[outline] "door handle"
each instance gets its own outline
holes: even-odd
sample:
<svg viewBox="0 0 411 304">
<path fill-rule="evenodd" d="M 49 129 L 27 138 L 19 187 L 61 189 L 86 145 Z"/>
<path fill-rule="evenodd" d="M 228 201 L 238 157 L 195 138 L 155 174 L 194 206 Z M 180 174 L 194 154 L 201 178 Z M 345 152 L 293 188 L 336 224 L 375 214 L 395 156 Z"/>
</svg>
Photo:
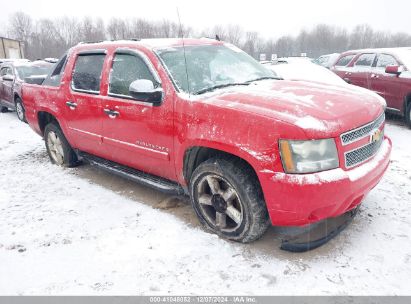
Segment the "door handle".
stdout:
<svg viewBox="0 0 411 304">
<path fill-rule="evenodd" d="M 379 78 L 379 76 L 375 74 L 371 74 L 371 78 Z"/>
<path fill-rule="evenodd" d="M 73 109 L 77 107 L 77 103 L 71 101 L 67 101 L 66 104 L 66 105 L 72 109 Z"/>
<path fill-rule="evenodd" d="M 119 116 L 120 113 L 117 111 L 108 109 L 104 109 L 104 113 L 110 117 L 111 118 L 117 118 L 115 117 Z"/>
</svg>

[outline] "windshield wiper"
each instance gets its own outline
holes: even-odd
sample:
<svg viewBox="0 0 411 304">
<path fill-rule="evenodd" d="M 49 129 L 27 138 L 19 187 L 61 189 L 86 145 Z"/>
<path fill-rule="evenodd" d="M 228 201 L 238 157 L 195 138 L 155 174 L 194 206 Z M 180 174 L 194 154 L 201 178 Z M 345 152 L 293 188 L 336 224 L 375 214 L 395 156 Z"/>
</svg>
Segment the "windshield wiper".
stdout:
<svg viewBox="0 0 411 304">
<path fill-rule="evenodd" d="M 282 80 L 284 79 L 280 77 L 270 76 L 264 76 L 266 77 L 262 77 L 247 81 L 246 82 L 246 83 L 250 83 L 262 80 L 271 79 L 278 80 Z"/>
<path fill-rule="evenodd" d="M 202 89 L 198 91 L 193 93 L 193 95 L 197 95 L 212 91 L 221 88 L 223 88 L 231 86 L 249 85 L 249 83 L 247 82 L 243 83 L 234 83 L 224 84 L 213 86 L 208 88 Z"/>
</svg>

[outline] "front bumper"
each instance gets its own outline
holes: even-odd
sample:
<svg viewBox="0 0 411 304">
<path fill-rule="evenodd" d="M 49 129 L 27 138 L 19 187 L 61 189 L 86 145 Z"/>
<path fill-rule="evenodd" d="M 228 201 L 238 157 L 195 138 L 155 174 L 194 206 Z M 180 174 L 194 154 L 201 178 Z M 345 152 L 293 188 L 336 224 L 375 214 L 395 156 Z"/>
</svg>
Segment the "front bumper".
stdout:
<svg viewBox="0 0 411 304">
<path fill-rule="evenodd" d="M 349 211 L 358 206 L 366 195 L 378 184 L 389 164 L 390 155 L 392 147 L 391 140 L 385 137 L 380 149 L 376 155 L 368 161 L 361 165 L 353 169 L 346 171 L 340 168 L 313 174 L 296 175 L 290 174 L 269 172 L 265 171 L 260 172 L 259 177 L 272 224 L 276 226 L 300 226 L 313 223 L 331 217 L 336 217 Z"/>
</svg>

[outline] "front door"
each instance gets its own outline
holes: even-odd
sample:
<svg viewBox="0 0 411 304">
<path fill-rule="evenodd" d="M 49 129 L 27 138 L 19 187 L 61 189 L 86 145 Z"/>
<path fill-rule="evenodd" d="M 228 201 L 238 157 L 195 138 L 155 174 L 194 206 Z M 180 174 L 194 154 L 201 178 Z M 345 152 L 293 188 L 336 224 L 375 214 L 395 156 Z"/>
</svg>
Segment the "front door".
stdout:
<svg viewBox="0 0 411 304">
<path fill-rule="evenodd" d="M 146 79 L 152 81 L 157 87 L 161 86 L 159 77 L 153 69 L 149 60 L 145 55 L 137 51 L 127 50 L 117 50 L 113 57 L 107 93 L 102 102 L 102 106 L 105 113 L 103 120 L 103 137 L 105 157 L 121 164 L 152 174 L 173 180 L 176 178 L 173 163 L 173 94 L 164 94 L 162 104 L 157 106 L 134 99 L 129 95 L 129 87 L 132 82 L 139 79 Z"/>
<path fill-rule="evenodd" d="M 400 110 L 402 109 L 403 101 L 401 94 L 402 92 L 401 88 L 402 82 L 398 75 L 389 74 L 385 73 L 386 66 L 399 66 L 399 64 L 395 58 L 391 55 L 387 54 L 380 54 L 377 61 L 376 67 L 372 71 L 370 78 L 370 89 L 374 91 L 383 97 L 384 97 L 387 103 L 387 107 L 394 109 Z"/>
<path fill-rule="evenodd" d="M 350 83 L 367 89 L 369 88 L 370 82 L 371 68 L 374 62 L 376 55 L 371 53 L 367 53 L 360 55 L 356 61 L 352 70 L 352 74 L 350 76 Z"/>
</svg>

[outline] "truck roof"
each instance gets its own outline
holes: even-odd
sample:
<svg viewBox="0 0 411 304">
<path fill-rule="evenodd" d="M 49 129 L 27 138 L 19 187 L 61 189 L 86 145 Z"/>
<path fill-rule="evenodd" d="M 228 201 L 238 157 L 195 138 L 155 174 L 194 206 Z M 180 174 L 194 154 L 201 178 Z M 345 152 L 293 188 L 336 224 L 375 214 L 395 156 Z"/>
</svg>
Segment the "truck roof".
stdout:
<svg viewBox="0 0 411 304">
<path fill-rule="evenodd" d="M 200 45 L 220 45 L 225 42 L 218 41 L 214 39 L 206 38 L 195 39 L 193 38 L 153 38 L 155 39 L 127 40 L 115 40 L 111 41 L 89 42 L 83 42 L 74 47 L 76 49 L 87 49 L 112 46 L 126 47 L 141 46 L 150 49 L 163 48 L 172 47 L 183 46 L 184 43 L 185 46 Z"/>
</svg>

